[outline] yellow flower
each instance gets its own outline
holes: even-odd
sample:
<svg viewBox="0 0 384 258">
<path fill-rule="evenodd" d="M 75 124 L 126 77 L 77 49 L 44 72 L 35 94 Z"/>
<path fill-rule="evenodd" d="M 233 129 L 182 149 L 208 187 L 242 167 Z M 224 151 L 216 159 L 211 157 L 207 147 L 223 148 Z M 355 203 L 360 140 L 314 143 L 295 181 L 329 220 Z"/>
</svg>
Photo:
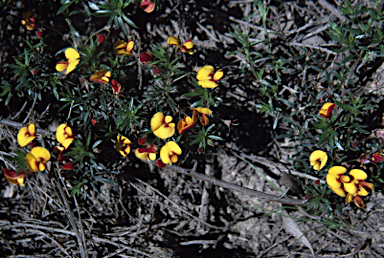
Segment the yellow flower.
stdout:
<svg viewBox="0 0 384 258">
<path fill-rule="evenodd" d="M 121 155 L 125 157 L 131 152 L 131 142 L 128 138 L 124 136 L 118 135 L 117 137 L 117 141 L 115 143 L 116 150 L 118 150 Z"/>
<path fill-rule="evenodd" d="M 131 55 L 134 47 L 134 43 L 131 39 L 128 43 L 123 40 L 122 40 L 115 42 L 113 45 L 113 52 L 117 55 L 122 56 L 123 54 L 127 55 Z"/>
<path fill-rule="evenodd" d="M 25 146 L 36 138 L 36 128 L 34 124 L 30 124 L 25 127 L 21 128 L 17 136 L 17 140 L 19 144 L 21 147 L 25 147 Z"/>
<path fill-rule="evenodd" d="M 344 175 L 347 171 L 346 167 L 340 166 L 334 166 L 328 170 L 328 173 L 326 179 L 327 183 L 330 187 L 333 192 L 342 197 L 346 197 L 343 187 L 342 183 L 346 183 L 350 182 L 350 177 L 346 175 Z"/>
<path fill-rule="evenodd" d="M 315 170 L 320 170 L 326 165 L 328 157 L 326 153 L 325 152 L 320 150 L 315 150 L 317 151 L 312 152 L 309 158 L 310 164 L 313 168 Z"/>
<path fill-rule="evenodd" d="M 11 170 L 9 170 L 5 168 L 4 169 L 3 171 L 6 178 L 10 183 L 22 186 L 25 186 L 24 182 L 25 182 L 26 173 L 24 170 L 17 174 L 17 171 Z"/>
<path fill-rule="evenodd" d="M 207 65 L 209 66 L 204 66 L 200 68 L 198 72 L 196 77 L 199 85 L 204 88 L 214 88 L 218 86 L 218 84 L 216 82 L 220 80 L 223 77 L 224 73 L 221 69 L 214 73 L 214 69 L 213 66 Z"/>
<path fill-rule="evenodd" d="M 359 188 L 361 193 L 366 195 L 359 195 L 361 196 L 365 196 L 368 194 L 366 190 L 367 189 L 374 189 L 373 184 L 364 182 L 365 179 L 367 179 L 367 175 L 363 170 L 357 169 L 353 169 L 348 173 L 351 178 L 350 182 L 344 184 L 344 188 L 348 193 L 353 195 L 357 193 L 357 189 Z"/>
<path fill-rule="evenodd" d="M 208 119 L 207 115 L 211 115 L 212 113 L 212 111 L 210 109 L 202 107 L 196 107 L 198 108 L 193 108 L 193 112 L 192 119 L 195 124 L 197 121 L 197 119 L 199 119 L 202 125 L 205 126 L 209 123 L 209 119 Z"/>
<path fill-rule="evenodd" d="M 187 53 L 191 55 L 193 54 L 193 50 L 191 49 L 195 46 L 194 45 L 191 39 L 187 40 L 182 46 L 179 38 L 174 36 L 170 36 L 167 40 L 167 44 L 168 44 L 171 46 L 177 46 L 182 53 Z"/>
<path fill-rule="evenodd" d="M 136 157 L 142 160 L 148 160 L 152 161 L 156 159 L 157 149 L 154 145 L 150 145 L 146 148 L 137 148 L 135 152 Z"/>
<path fill-rule="evenodd" d="M 48 162 L 51 157 L 51 155 L 48 150 L 42 147 L 35 147 L 33 148 L 32 148 L 31 152 L 27 154 L 25 160 L 26 164 L 30 171 L 35 172 L 39 171 L 44 171 L 46 167 L 46 163 Z"/>
<path fill-rule="evenodd" d="M 368 191 L 370 192 L 375 189 L 372 183 L 360 182 L 363 183 L 360 187 L 360 190 L 358 191 L 354 194 L 348 193 L 346 200 L 347 204 L 348 204 L 353 200 L 356 206 L 360 208 L 363 208 L 364 204 L 363 200 L 359 197 L 362 196 L 366 196 L 368 195 Z"/>
<path fill-rule="evenodd" d="M 60 72 L 65 71 L 66 69 L 66 74 L 68 74 L 74 70 L 79 63 L 80 61 L 80 56 L 79 54 L 75 49 L 71 48 L 67 48 L 65 51 L 65 55 L 68 61 L 61 61 L 56 64 L 56 70 Z"/>
<path fill-rule="evenodd" d="M 105 70 L 101 70 L 96 72 L 90 77 L 90 81 L 95 81 L 104 84 L 108 84 L 111 77 L 111 72 L 109 71 L 105 72 Z"/>
<path fill-rule="evenodd" d="M 178 126 L 177 124 L 179 134 L 183 134 L 185 131 L 193 127 L 195 123 L 194 122 L 192 118 L 188 116 L 186 116 L 178 122 Z"/>
<path fill-rule="evenodd" d="M 152 118 L 150 122 L 151 128 L 154 134 L 158 137 L 162 139 L 166 139 L 173 136 L 175 132 L 175 124 L 170 122 L 174 119 L 170 116 L 166 116 L 161 112 L 157 112 Z"/>
<path fill-rule="evenodd" d="M 27 30 L 31 30 L 30 31 L 34 30 L 37 26 L 35 22 L 34 11 L 28 11 L 24 13 L 22 17 L 22 23 L 25 27 L 26 25 Z"/>
<path fill-rule="evenodd" d="M 73 141 L 74 140 L 73 133 L 72 129 L 66 124 L 62 124 L 57 128 L 56 133 L 56 137 L 57 141 L 63 145 L 66 150 Z"/>
<path fill-rule="evenodd" d="M 177 162 L 178 160 L 178 155 L 181 155 L 182 152 L 180 146 L 179 148 L 178 144 L 173 141 L 169 141 L 161 148 L 160 152 L 160 156 L 161 160 L 164 164 L 168 164 L 172 165 L 172 164 Z"/>
<path fill-rule="evenodd" d="M 324 117 L 325 118 L 330 118 L 332 110 L 334 109 L 335 105 L 334 103 L 324 103 L 320 111 L 319 112 L 320 116 Z"/>
</svg>

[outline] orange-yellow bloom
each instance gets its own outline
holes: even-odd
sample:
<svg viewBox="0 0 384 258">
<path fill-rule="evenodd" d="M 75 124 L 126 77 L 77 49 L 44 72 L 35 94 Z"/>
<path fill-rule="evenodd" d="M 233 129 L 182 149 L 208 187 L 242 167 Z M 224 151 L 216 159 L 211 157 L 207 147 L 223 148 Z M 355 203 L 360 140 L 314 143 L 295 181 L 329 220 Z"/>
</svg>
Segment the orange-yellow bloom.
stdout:
<svg viewBox="0 0 384 258">
<path fill-rule="evenodd" d="M 186 116 L 178 122 L 178 126 L 177 124 L 179 134 L 183 134 L 185 131 L 193 127 L 195 123 L 194 122 L 192 118 L 188 116 Z"/>
<path fill-rule="evenodd" d="M 209 123 L 209 119 L 208 119 L 207 115 L 211 115 L 212 113 L 212 111 L 210 109 L 202 107 L 196 107 L 198 108 L 193 108 L 193 112 L 192 119 L 195 124 L 197 121 L 197 119 L 199 119 L 202 125 L 205 126 Z"/>
<path fill-rule="evenodd" d="M 373 184 L 364 182 L 365 179 L 367 179 L 367 175 L 363 170 L 357 169 L 352 169 L 349 173 L 350 178 L 351 178 L 350 182 L 346 183 L 344 183 L 344 190 L 353 195 L 357 193 L 358 187 L 362 193 L 367 195 L 368 194 L 366 190 L 364 189 L 374 189 Z"/>
<path fill-rule="evenodd" d="M 327 183 L 332 190 L 334 192 L 338 195 L 342 197 L 346 197 L 345 192 L 342 184 L 349 183 L 351 180 L 349 176 L 345 175 L 344 175 L 347 171 L 346 167 L 340 166 L 332 166 L 328 171 L 328 173 L 326 179 Z"/>
<path fill-rule="evenodd" d="M 68 61 L 61 61 L 56 64 L 56 70 L 60 72 L 65 71 L 66 71 L 66 74 L 68 74 L 74 70 L 79 63 L 80 61 L 80 56 L 78 52 L 75 49 L 71 48 L 67 48 L 65 51 L 65 55 Z"/>
<path fill-rule="evenodd" d="M 46 167 L 46 163 L 48 162 L 51 157 L 51 155 L 48 150 L 42 147 L 35 147 L 33 148 L 32 148 L 31 152 L 27 154 L 25 160 L 26 164 L 30 171 L 35 172 L 39 171 L 44 171 Z"/>
<path fill-rule="evenodd" d="M 178 160 L 178 155 L 181 155 L 182 152 L 180 146 L 179 148 L 178 144 L 173 141 L 169 141 L 161 148 L 160 152 L 160 156 L 161 160 L 164 164 L 168 164 L 172 165 L 172 164 L 177 162 Z"/>
<path fill-rule="evenodd" d="M 22 186 L 25 186 L 24 182 L 25 182 L 26 173 L 24 170 L 17 174 L 17 171 L 13 170 L 9 170 L 5 168 L 4 167 L 3 171 L 6 178 L 10 183 Z"/>
<path fill-rule="evenodd" d="M 363 208 L 364 204 L 363 200 L 359 197 L 362 196 L 367 196 L 368 194 L 368 192 L 370 192 L 375 189 L 372 183 L 367 183 L 363 182 L 364 184 L 365 185 L 359 188 L 361 189 L 354 194 L 352 194 L 348 193 L 346 200 L 347 204 L 348 204 L 353 200 L 356 206 L 360 208 Z"/>
<path fill-rule="evenodd" d="M 115 144 L 116 150 L 118 150 L 121 155 L 125 157 L 131 152 L 131 142 L 128 138 L 124 136 L 118 135 Z"/>
<path fill-rule="evenodd" d="M 117 99 L 119 95 L 122 87 L 121 84 L 119 84 L 114 78 L 111 83 L 112 91 L 113 89 L 113 94 L 114 94 Z"/>
<path fill-rule="evenodd" d="M 113 45 L 113 52 L 117 55 L 122 56 L 123 54 L 127 55 L 131 55 L 134 47 L 134 43 L 131 39 L 128 43 L 123 40 L 122 40 L 115 42 Z"/>
<path fill-rule="evenodd" d="M 25 12 L 22 17 L 22 24 L 28 28 L 26 29 L 31 31 L 34 30 L 37 26 L 35 21 L 34 12 L 34 11 L 27 11 L 29 12 Z"/>
<path fill-rule="evenodd" d="M 175 124 L 170 122 L 174 119 L 170 116 L 166 116 L 161 112 L 157 112 L 152 118 L 150 122 L 151 128 L 154 134 L 158 137 L 162 139 L 166 139 L 170 137 L 172 137 L 175 132 Z"/>
<path fill-rule="evenodd" d="M 187 53 L 191 55 L 193 54 L 193 50 L 191 49 L 195 46 L 194 45 L 191 39 L 187 40 L 182 46 L 179 38 L 174 36 L 170 36 L 167 40 L 167 44 L 168 44 L 171 46 L 177 46 L 182 53 Z"/>
<path fill-rule="evenodd" d="M 66 150 L 72 142 L 73 142 L 74 138 L 72 129 L 66 124 L 62 124 L 57 128 L 56 133 L 56 137 L 57 141 L 63 145 Z"/>
<path fill-rule="evenodd" d="M 328 158 L 327 154 L 323 151 L 319 150 L 315 150 L 317 151 L 312 152 L 309 158 L 310 164 L 312 166 L 314 170 L 321 170 L 326 164 Z"/>
<path fill-rule="evenodd" d="M 146 147 L 148 148 L 137 148 L 135 152 L 136 157 L 142 160 L 148 160 L 152 161 L 156 159 L 157 150 L 156 146 L 152 145 L 150 145 Z"/>
<path fill-rule="evenodd" d="M 223 77 L 224 73 L 220 68 L 215 74 L 213 66 L 208 65 L 200 68 L 198 72 L 196 77 L 199 85 L 204 88 L 214 88 L 218 86 L 217 81 L 218 81 Z"/>
<path fill-rule="evenodd" d="M 155 3 L 154 3 L 149 0 L 143 0 L 140 4 L 139 6 L 147 13 L 151 13 L 155 8 Z"/>
<path fill-rule="evenodd" d="M 30 124 L 25 127 L 21 128 L 17 136 L 17 140 L 19 144 L 21 147 L 25 147 L 25 146 L 36 138 L 36 128 L 34 124 Z"/>
<path fill-rule="evenodd" d="M 105 70 L 101 70 L 96 72 L 90 77 L 90 81 L 93 81 L 98 82 L 104 84 L 108 84 L 111 77 L 111 72 L 109 71 L 105 72 Z"/>
<path fill-rule="evenodd" d="M 319 112 L 320 116 L 324 117 L 325 118 L 329 118 L 331 117 L 331 113 L 335 106 L 335 104 L 333 103 L 324 103 L 320 111 Z"/>
</svg>

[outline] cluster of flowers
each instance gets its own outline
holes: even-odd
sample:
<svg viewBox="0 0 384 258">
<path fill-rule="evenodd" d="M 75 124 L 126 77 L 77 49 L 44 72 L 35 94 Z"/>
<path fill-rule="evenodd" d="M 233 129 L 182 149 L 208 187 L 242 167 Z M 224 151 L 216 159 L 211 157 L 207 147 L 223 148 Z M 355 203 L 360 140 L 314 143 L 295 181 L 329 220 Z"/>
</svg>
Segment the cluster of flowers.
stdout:
<svg viewBox="0 0 384 258">
<path fill-rule="evenodd" d="M 25 158 L 25 162 L 28 169 L 30 173 L 40 171 L 44 171 L 46 168 L 46 163 L 51 159 L 51 155 L 49 151 L 42 147 L 34 147 L 34 144 L 32 142 L 36 137 L 36 128 L 34 124 L 30 124 L 25 127 L 21 128 L 18 133 L 17 138 L 18 143 L 22 148 L 28 145 L 32 147 L 29 153 L 26 154 Z M 54 151 L 60 152 L 59 154 L 58 161 L 61 162 L 64 160 L 63 155 L 63 151 L 67 149 L 74 139 L 72 129 L 65 124 L 61 124 L 56 131 L 56 138 L 59 143 L 61 143 L 61 146 L 56 146 Z M 4 168 L 4 173 L 6 178 L 10 183 L 17 184 L 24 186 L 25 179 L 27 172 L 24 170 L 18 173 L 17 171 L 11 170 Z M 71 162 L 60 166 L 64 169 L 69 170 L 73 170 L 73 165 Z"/>
<path fill-rule="evenodd" d="M 374 186 L 372 183 L 368 183 L 363 180 L 367 180 L 367 174 L 363 170 L 357 169 L 351 169 L 348 175 L 346 175 L 347 171 L 347 168 L 343 166 L 332 166 L 328 171 L 326 178 L 327 183 L 333 192 L 342 197 L 346 197 L 346 201 L 348 205 L 353 199 L 355 205 L 361 208 L 363 207 L 364 203 L 361 198 L 361 196 L 367 196 L 370 191 L 374 190 Z M 309 158 L 310 164 L 314 170 L 320 170 L 326 165 L 328 158 L 327 154 L 321 150 L 317 150 L 312 152 Z M 329 118 L 331 115 L 331 113 L 335 106 L 335 104 L 331 103 L 325 103 L 319 112 L 322 117 Z"/>
<path fill-rule="evenodd" d="M 175 124 L 171 122 L 174 119 L 170 116 L 166 116 L 161 112 L 157 112 L 151 119 L 150 124 L 153 134 L 160 139 L 166 140 L 174 135 L 175 131 Z M 213 113 L 210 109 L 202 107 L 194 108 L 192 118 L 188 116 L 178 122 L 178 130 L 179 134 L 183 133 L 194 126 L 198 119 L 205 127 L 209 122 L 208 115 Z M 173 141 L 168 141 L 160 150 L 160 158 L 157 162 L 158 167 L 162 167 L 166 164 L 172 164 L 178 162 L 178 155 L 181 155 L 182 151 L 178 144 Z M 135 153 L 136 157 L 142 160 L 155 161 L 158 148 L 153 144 L 146 142 L 146 138 L 139 138 L 138 143 L 144 147 L 142 148 L 136 148 Z M 118 135 L 115 145 L 116 148 L 122 156 L 126 157 L 131 151 L 131 141 L 125 136 Z"/>
</svg>

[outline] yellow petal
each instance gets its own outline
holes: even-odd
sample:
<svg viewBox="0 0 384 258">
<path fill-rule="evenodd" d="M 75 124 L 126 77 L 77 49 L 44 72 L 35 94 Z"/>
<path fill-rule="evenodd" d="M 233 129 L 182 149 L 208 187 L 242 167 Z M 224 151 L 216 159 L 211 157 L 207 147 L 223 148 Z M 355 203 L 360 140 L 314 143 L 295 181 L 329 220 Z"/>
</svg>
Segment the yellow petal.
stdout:
<svg viewBox="0 0 384 258">
<path fill-rule="evenodd" d="M 179 147 L 177 143 L 173 141 L 169 141 L 167 144 L 170 151 L 171 151 L 177 154 L 178 155 L 180 155 L 182 152 L 181 148 Z"/>
<path fill-rule="evenodd" d="M 58 62 L 56 65 L 56 67 L 55 67 L 58 72 L 61 72 L 66 70 L 69 64 L 69 63 L 65 61 L 60 61 L 62 62 Z"/>
<path fill-rule="evenodd" d="M 71 48 L 67 48 L 65 51 L 65 55 L 68 61 L 69 62 L 74 61 L 80 58 L 80 55 L 79 54 L 75 49 Z"/>
<path fill-rule="evenodd" d="M 162 126 L 163 125 L 164 115 L 162 112 L 159 112 L 155 114 L 152 118 L 150 122 L 150 125 L 153 132 L 160 128 L 160 126 Z"/>
<path fill-rule="evenodd" d="M 331 188 L 331 190 L 339 196 L 341 197 L 345 197 L 346 196 L 345 191 L 341 188 Z"/>
<path fill-rule="evenodd" d="M 319 150 L 315 150 L 317 151 L 314 151 L 310 154 L 309 159 L 311 166 L 316 165 L 314 164 L 318 163 L 318 159 L 319 160 L 327 159 L 327 154 L 323 151 Z"/>
<path fill-rule="evenodd" d="M 169 154 L 169 149 L 166 143 L 161 149 L 160 152 L 160 156 L 161 160 L 164 164 L 168 164 L 171 163 L 170 157 Z"/>
<path fill-rule="evenodd" d="M 167 123 L 167 124 L 171 122 L 173 119 L 171 116 L 166 116 L 165 119 L 165 123 Z"/>
<path fill-rule="evenodd" d="M 198 86 L 199 85 L 203 88 L 214 88 L 218 86 L 218 85 L 215 81 L 207 80 L 199 80 L 198 82 Z"/>
<path fill-rule="evenodd" d="M 46 163 L 46 162 L 50 160 L 51 156 L 50 152 L 46 149 L 42 147 L 33 147 L 30 153 L 31 154 L 40 162 Z"/>
<path fill-rule="evenodd" d="M 356 186 L 355 181 L 353 181 L 349 183 L 345 183 L 344 186 L 345 191 L 346 191 L 351 194 L 356 194 L 357 190 L 357 184 Z"/>
<path fill-rule="evenodd" d="M 138 148 L 137 150 L 136 148 L 135 152 L 135 156 L 140 159 L 143 160 L 147 160 L 147 154 L 146 152 L 140 153 Z"/>
<path fill-rule="evenodd" d="M 66 149 L 68 149 L 69 145 L 73 142 L 74 138 L 68 138 L 62 142 L 63 147 Z"/>
<path fill-rule="evenodd" d="M 196 78 L 198 81 L 203 80 L 213 79 L 212 78 L 213 73 L 214 75 L 214 67 L 209 65 L 208 66 L 204 66 L 199 69 L 197 73 Z"/>
<path fill-rule="evenodd" d="M 63 124 L 59 125 L 56 131 L 56 139 L 59 143 L 63 143 L 65 140 L 66 139 L 65 134 L 65 129 L 67 126 L 67 124 Z"/>
<path fill-rule="evenodd" d="M 130 51 L 131 53 L 134 47 L 134 43 L 132 40 L 128 42 L 126 49 L 126 51 L 130 53 Z"/>
<path fill-rule="evenodd" d="M 352 201 L 353 197 L 353 195 L 348 193 L 347 197 L 346 198 L 346 203 L 348 204 Z"/>
<path fill-rule="evenodd" d="M 180 47 L 180 40 L 179 38 L 174 36 L 170 36 L 167 40 L 167 44 L 172 46 L 173 45 L 179 45 Z"/>
<path fill-rule="evenodd" d="M 176 124 L 172 123 L 168 126 L 165 125 L 165 124 L 161 126 L 157 130 L 153 131 L 154 135 L 162 139 L 166 139 L 173 136 L 175 132 L 175 125 Z"/>
<path fill-rule="evenodd" d="M 184 43 L 183 46 L 184 47 L 189 50 L 193 48 L 194 46 L 193 42 L 192 41 L 188 41 Z"/>
<path fill-rule="evenodd" d="M 328 174 L 327 173 L 326 179 L 327 183 L 330 187 L 332 189 L 340 188 L 341 186 L 341 184 L 334 175 Z"/>
<path fill-rule="evenodd" d="M 37 172 L 39 169 L 37 159 L 30 153 L 29 152 L 26 156 L 25 161 L 27 166 L 29 170 L 33 172 Z"/>
<path fill-rule="evenodd" d="M 336 176 L 343 174 L 344 174 L 348 171 L 347 170 L 345 167 L 341 166 L 335 166 L 331 167 L 328 171 L 328 175 L 329 174 Z"/>
<path fill-rule="evenodd" d="M 360 189 L 357 193 L 357 195 L 362 196 L 367 196 L 369 194 L 367 190 L 361 187 L 358 189 Z"/>
<path fill-rule="evenodd" d="M 113 45 L 113 52 L 117 55 L 121 55 L 125 53 L 125 50 L 127 46 L 127 43 L 123 40 L 122 40 L 115 42 Z"/>
<path fill-rule="evenodd" d="M 25 146 L 36 138 L 36 136 L 30 134 L 32 133 L 28 130 L 28 127 L 25 127 L 21 128 L 17 135 L 17 141 L 21 147 L 25 147 Z"/>
<path fill-rule="evenodd" d="M 208 115 L 212 114 L 212 111 L 210 109 L 202 107 L 196 107 L 198 108 L 193 108 L 200 113 L 205 114 L 210 114 Z"/>
<path fill-rule="evenodd" d="M 366 179 L 367 179 L 367 175 L 363 170 L 357 169 L 352 169 L 349 174 L 351 177 L 352 175 L 355 180 L 357 180 L 362 181 Z"/>
<path fill-rule="evenodd" d="M 80 61 L 78 58 L 77 60 L 69 61 L 69 63 L 67 69 L 66 74 L 68 74 L 74 70 L 79 63 Z"/>
<path fill-rule="evenodd" d="M 214 74 L 213 79 L 214 81 L 218 81 L 219 80 L 224 76 L 224 73 L 221 69 L 219 70 Z"/>
</svg>

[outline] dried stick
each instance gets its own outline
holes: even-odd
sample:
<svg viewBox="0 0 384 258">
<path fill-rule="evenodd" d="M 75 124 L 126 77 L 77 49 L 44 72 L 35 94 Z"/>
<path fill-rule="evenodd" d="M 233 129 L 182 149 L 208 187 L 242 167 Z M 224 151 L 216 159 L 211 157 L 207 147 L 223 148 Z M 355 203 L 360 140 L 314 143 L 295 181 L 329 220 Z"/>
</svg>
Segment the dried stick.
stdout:
<svg viewBox="0 0 384 258">
<path fill-rule="evenodd" d="M 0 119 L 0 124 L 9 126 L 20 129 L 27 125 L 24 123 L 20 123 L 16 122 L 6 119 L 2 119 L 1 121 Z M 49 136 L 54 134 L 54 132 L 47 130 L 36 128 L 36 132 L 40 134 L 43 134 Z"/>
<path fill-rule="evenodd" d="M 27 123 L 26 122 L 30 116 L 35 106 L 37 98 L 37 96 L 39 95 L 35 94 L 34 100 L 31 108 L 27 116 L 24 120 L 23 123 Z"/>
<path fill-rule="evenodd" d="M 185 169 L 175 165 L 171 165 L 173 166 L 168 166 L 168 169 L 179 173 L 194 177 L 201 180 L 208 182 L 212 184 L 236 191 L 243 192 L 241 193 L 247 194 L 254 197 L 271 201 L 281 202 L 282 203 L 292 205 L 301 205 L 305 204 L 308 200 L 301 200 L 284 197 L 281 197 L 270 194 L 265 193 L 255 190 L 240 186 L 230 183 L 211 177 L 201 174 L 191 170 Z"/>
</svg>

